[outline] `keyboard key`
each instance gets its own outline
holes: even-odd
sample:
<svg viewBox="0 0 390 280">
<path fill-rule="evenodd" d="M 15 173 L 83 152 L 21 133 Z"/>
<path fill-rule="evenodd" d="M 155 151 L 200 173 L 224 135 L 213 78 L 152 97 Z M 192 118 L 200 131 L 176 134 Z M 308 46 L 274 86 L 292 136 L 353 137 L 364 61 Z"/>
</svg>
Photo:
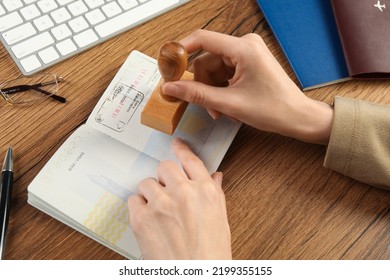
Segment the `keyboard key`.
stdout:
<svg viewBox="0 0 390 280">
<path fill-rule="evenodd" d="M 50 14 L 56 23 L 59 24 L 64 22 L 70 19 L 71 17 L 71 16 L 68 11 L 64 8 L 61 8 L 54 11 Z"/>
<path fill-rule="evenodd" d="M 88 11 L 88 9 L 84 3 L 80 0 L 75 2 L 74 2 L 68 5 L 68 9 L 69 9 L 73 16 L 77 16 L 82 14 Z"/>
<path fill-rule="evenodd" d="M 56 45 L 57 48 L 63 56 L 64 56 L 73 52 L 77 50 L 77 48 L 74 44 L 70 39 L 65 40 L 57 44 Z"/>
<path fill-rule="evenodd" d="M 123 9 L 126 10 L 127 10 L 134 7 L 138 5 L 138 2 L 135 0 L 119 0 L 118 2 Z"/>
<path fill-rule="evenodd" d="M 99 9 L 96 9 L 90 12 L 85 14 L 85 16 L 90 24 L 93 25 L 94 25 L 101 22 L 105 20 L 106 17 L 103 14 Z"/>
<path fill-rule="evenodd" d="M 79 17 L 68 22 L 69 26 L 70 26 L 74 33 L 77 33 L 88 28 L 89 26 L 88 24 L 82 16 Z"/>
<path fill-rule="evenodd" d="M 72 35 L 72 33 L 69 28 L 68 28 L 66 24 L 61 24 L 63 25 L 60 25 L 51 29 L 52 34 L 53 34 L 58 41 L 60 41 L 67 37 Z"/>
<path fill-rule="evenodd" d="M 64 6 L 76 0 L 58 0 L 56 1 L 60 4 L 58 5 Z"/>
<path fill-rule="evenodd" d="M 35 4 L 31 4 L 33 5 L 30 5 L 21 9 L 20 11 L 25 20 L 27 21 L 37 17 L 41 15 L 41 13 L 38 9 Z"/>
<path fill-rule="evenodd" d="M 24 1 L 27 5 L 37 1 L 39 0 L 24 0 Z"/>
<path fill-rule="evenodd" d="M 96 31 L 101 37 L 105 37 L 110 35 L 141 20 L 158 12 L 175 4 L 179 3 L 179 0 L 168 0 L 164 1 L 158 0 L 153 0 L 133 9 L 126 12 L 107 21 L 96 26 Z"/>
<path fill-rule="evenodd" d="M 21 1 L 19 0 L 2 0 L 3 4 L 8 11 L 13 11 L 18 9 L 22 7 L 23 7 L 23 5 Z"/>
<path fill-rule="evenodd" d="M 0 17 L 0 32 L 2 32 L 6 30 L 16 26 L 24 22 L 17 12 L 13 12 L 11 13 Z"/>
<path fill-rule="evenodd" d="M 7 44 L 12 45 L 29 37 L 36 34 L 36 31 L 30 22 L 27 23 L 19 26 L 6 32 L 2 35 L 5 40 L 6 40 Z"/>
<path fill-rule="evenodd" d="M 73 37 L 78 46 L 81 48 L 90 44 L 98 40 L 98 36 L 95 34 L 93 30 L 89 29 Z"/>
<path fill-rule="evenodd" d="M 33 55 L 21 60 L 20 62 L 25 71 L 28 72 L 32 71 L 42 66 L 38 59 L 35 55 Z"/>
<path fill-rule="evenodd" d="M 12 47 L 11 49 L 17 58 L 21 58 L 28 55 L 33 53 L 50 45 L 54 43 L 54 41 L 50 34 L 47 31 L 43 33 L 36 36 L 26 40 Z"/>
<path fill-rule="evenodd" d="M 53 22 L 48 15 L 45 15 L 33 21 L 34 25 L 36 26 L 39 31 L 43 31 L 54 26 L 54 24 Z"/>
<path fill-rule="evenodd" d="M 45 13 L 49 12 L 57 8 L 58 8 L 58 6 L 54 0 L 42 0 L 37 3 L 42 12 Z"/>
<path fill-rule="evenodd" d="M 122 10 L 116 2 L 110 2 L 109 4 L 102 6 L 102 9 L 106 16 L 108 17 L 112 17 L 121 13 Z"/>
<path fill-rule="evenodd" d="M 93 9 L 100 6 L 104 4 L 104 0 L 85 0 L 86 3 L 90 9 Z"/>
<path fill-rule="evenodd" d="M 57 52 L 53 47 L 49 47 L 49 48 L 43 50 L 38 53 L 38 54 L 42 61 L 46 64 L 51 62 L 59 58 L 59 54 Z"/>
<path fill-rule="evenodd" d="M 5 12 L 4 8 L 0 5 L 0 15 L 4 15 L 5 13 Z"/>
</svg>

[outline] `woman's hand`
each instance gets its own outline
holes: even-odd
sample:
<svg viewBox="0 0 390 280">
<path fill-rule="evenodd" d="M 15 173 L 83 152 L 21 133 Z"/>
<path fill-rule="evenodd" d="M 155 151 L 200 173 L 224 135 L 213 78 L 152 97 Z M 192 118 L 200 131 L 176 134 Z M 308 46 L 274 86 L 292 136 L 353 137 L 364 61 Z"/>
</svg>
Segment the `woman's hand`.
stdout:
<svg viewBox="0 0 390 280">
<path fill-rule="evenodd" d="M 167 82 L 162 86 L 163 93 L 193 103 L 203 105 L 215 119 L 220 113 L 250 125 L 258 129 L 277 133 L 309 142 L 326 144 L 329 140 L 333 114 L 333 108 L 325 103 L 316 101 L 306 97 L 289 77 L 271 53 L 260 36 L 253 34 L 249 34 L 240 38 L 204 30 L 199 30 L 180 41 L 189 53 L 202 50 L 206 52 L 197 58 L 193 63 L 195 81 L 185 81 Z"/>
<path fill-rule="evenodd" d="M 157 170 L 158 178 L 147 178 L 139 184 L 140 194 L 131 196 L 128 201 L 128 205 L 130 213 L 130 222 L 145 259 L 231 259 L 230 229 L 228 224 L 224 194 L 221 188 L 222 180 L 222 173 L 214 173 L 211 177 L 202 162 L 179 138 L 172 141 L 172 146 L 177 158 L 181 162 L 182 169 L 175 163 L 171 161 L 162 161 Z"/>
</svg>

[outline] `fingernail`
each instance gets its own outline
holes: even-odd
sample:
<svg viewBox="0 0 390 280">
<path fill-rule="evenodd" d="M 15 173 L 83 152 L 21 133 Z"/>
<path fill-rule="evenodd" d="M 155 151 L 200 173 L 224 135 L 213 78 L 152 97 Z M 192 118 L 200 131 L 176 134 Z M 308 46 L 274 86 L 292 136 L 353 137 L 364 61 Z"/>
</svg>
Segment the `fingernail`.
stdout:
<svg viewBox="0 0 390 280">
<path fill-rule="evenodd" d="M 216 174 L 217 180 L 220 185 L 222 185 L 223 177 L 223 173 L 221 172 L 216 172 Z"/>
<path fill-rule="evenodd" d="M 208 110 L 209 115 L 215 120 L 218 120 L 216 119 L 220 118 L 221 115 L 220 112 L 213 110 Z"/>
<path fill-rule="evenodd" d="M 175 138 L 170 142 L 174 145 L 182 144 L 183 142 L 184 141 L 180 138 Z"/>
<path fill-rule="evenodd" d="M 163 94 L 177 96 L 177 95 L 179 92 L 179 87 L 177 85 L 167 82 L 163 84 L 162 87 Z"/>
</svg>

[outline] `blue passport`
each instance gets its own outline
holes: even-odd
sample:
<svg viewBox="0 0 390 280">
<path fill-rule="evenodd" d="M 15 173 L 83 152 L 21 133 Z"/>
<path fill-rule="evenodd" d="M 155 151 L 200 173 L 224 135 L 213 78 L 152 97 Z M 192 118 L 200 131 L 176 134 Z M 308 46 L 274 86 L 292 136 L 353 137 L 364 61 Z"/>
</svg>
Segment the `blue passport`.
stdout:
<svg viewBox="0 0 390 280">
<path fill-rule="evenodd" d="M 307 90 L 343 81 L 349 79 L 349 75 L 342 48 L 335 19 L 332 11 L 331 1 L 323 0 L 257 0 L 261 10 L 267 21 L 274 35 L 278 41 L 294 72 L 298 79 L 303 90 Z"/>
</svg>

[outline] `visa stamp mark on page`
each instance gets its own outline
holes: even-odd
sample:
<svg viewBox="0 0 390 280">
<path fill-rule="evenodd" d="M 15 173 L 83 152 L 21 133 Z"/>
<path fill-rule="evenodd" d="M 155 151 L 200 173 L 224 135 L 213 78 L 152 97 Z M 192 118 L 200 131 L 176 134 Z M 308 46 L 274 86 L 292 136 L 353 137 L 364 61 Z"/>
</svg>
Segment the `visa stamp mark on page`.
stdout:
<svg viewBox="0 0 390 280">
<path fill-rule="evenodd" d="M 122 132 L 130 121 L 140 104 L 144 98 L 144 94 L 133 87 L 126 85 L 122 83 L 118 83 L 114 89 L 108 97 L 104 102 L 95 117 L 95 121 L 100 124 L 105 126 L 118 132 Z"/>
</svg>

